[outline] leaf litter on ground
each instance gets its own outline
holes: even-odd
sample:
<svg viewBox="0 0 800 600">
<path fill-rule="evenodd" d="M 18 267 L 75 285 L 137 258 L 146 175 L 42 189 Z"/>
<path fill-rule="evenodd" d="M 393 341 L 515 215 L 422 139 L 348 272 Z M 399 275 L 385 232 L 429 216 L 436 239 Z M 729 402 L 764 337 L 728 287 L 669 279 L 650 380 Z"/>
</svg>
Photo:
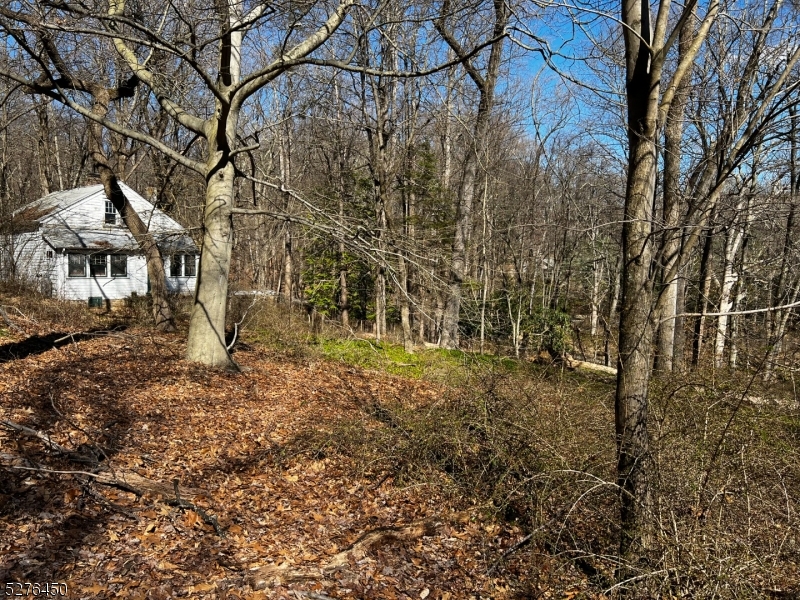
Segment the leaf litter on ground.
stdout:
<svg viewBox="0 0 800 600">
<path fill-rule="evenodd" d="M 125 490 L 100 485 L 81 473 L 49 473 L 43 471 L 76 471 L 75 462 L 47 453 L 40 441 L 22 437 L 4 427 L 0 435 L 0 455 L 19 457 L 39 470 L 16 469 L 4 461 L 0 508 L 0 580 L 67 582 L 70 598 L 302 598 L 500 598 L 511 597 L 527 575 L 509 564 L 514 583 L 489 567 L 522 536 L 517 526 L 489 523 L 484 512 L 467 499 L 454 498 L 429 485 L 401 486 L 381 472 L 368 472 L 355 458 L 324 443 L 340 422 L 364 421 L 364 427 L 384 426 L 363 410 L 388 398 L 413 405 L 434 402 L 438 393 L 432 384 L 358 369 L 342 363 L 294 358 L 255 347 L 236 355 L 244 373 L 217 371 L 184 361 L 180 338 L 136 331 L 95 337 L 0 362 L 0 393 L 4 418 L 47 434 L 66 447 L 94 452 L 95 464 L 112 473 L 128 473 L 164 486 L 140 497 Z M 348 554 L 368 533 L 385 531 L 384 540 Z M 402 538 L 397 529 L 427 523 L 424 535 Z M 274 576 L 255 585 L 252 573 L 266 570 Z M 170 498 L 174 486 L 193 508 Z M 287 573 L 314 573 L 318 576 L 288 578 Z M 222 537 L 201 513 L 218 523 Z"/>
</svg>

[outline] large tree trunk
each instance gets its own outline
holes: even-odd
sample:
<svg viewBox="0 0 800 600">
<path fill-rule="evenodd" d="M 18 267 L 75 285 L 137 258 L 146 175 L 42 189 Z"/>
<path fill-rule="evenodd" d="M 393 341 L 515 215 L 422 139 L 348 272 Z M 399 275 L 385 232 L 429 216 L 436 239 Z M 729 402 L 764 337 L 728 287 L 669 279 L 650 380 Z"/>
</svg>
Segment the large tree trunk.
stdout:
<svg viewBox="0 0 800 600">
<path fill-rule="evenodd" d="M 714 357 L 715 367 L 720 368 L 723 364 L 724 352 L 728 331 L 729 317 L 727 313 L 731 311 L 734 305 L 732 294 L 734 287 L 738 280 L 738 274 L 735 268 L 736 257 L 741 243 L 744 237 L 744 230 L 746 226 L 747 216 L 740 226 L 737 221 L 743 218 L 741 214 L 737 214 L 733 223 L 727 233 L 725 242 L 723 280 L 720 294 L 719 309 L 720 314 L 717 321 L 717 329 L 715 342 Z M 737 213 L 740 213 L 742 209 L 747 210 L 741 201 L 737 207 Z"/>
<path fill-rule="evenodd" d="M 698 368 L 705 338 L 706 317 L 702 315 L 708 311 L 709 299 L 711 289 L 712 273 L 711 268 L 713 257 L 714 223 L 714 214 L 712 213 L 709 226 L 705 235 L 703 250 L 700 268 L 700 286 L 698 291 L 697 310 L 700 315 L 695 319 L 694 328 L 692 362 L 693 367 Z"/>
<path fill-rule="evenodd" d="M 339 289 L 338 306 L 340 314 L 341 324 L 345 329 L 349 329 L 349 310 L 348 287 L 347 279 L 348 273 L 346 262 L 345 245 L 340 241 L 338 251 L 339 273 Z"/>
<path fill-rule="evenodd" d="M 279 166 L 281 181 L 285 187 L 290 188 L 292 184 L 292 150 L 290 142 L 291 134 L 289 130 L 291 119 L 291 110 L 288 105 L 282 117 L 284 122 L 279 131 Z M 281 288 L 283 300 L 291 311 L 293 298 L 294 276 L 294 248 L 291 222 L 286 222 L 284 236 L 284 251 L 283 280 Z M 284 193 L 284 210 L 289 213 L 292 200 L 290 193 Z M 289 93 L 291 93 L 291 85 L 289 85 Z"/>
<path fill-rule="evenodd" d="M 291 229 L 291 225 L 287 222 L 285 226 L 284 237 L 283 278 L 281 285 L 281 297 L 286 304 L 291 310 L 293 295 L 293 241 Z"/>
<path fill-rule="evenodd" d="M 682 233 L 679 225 L 682 209 L 680 180 L 684 113 L 689 100 L 690 78 L 685 76 L 676 89 L 675 96 L 667 115 L 664 136 L 663 211 L 663 224 L 664 230 L 661 242 L 662 246 L 660 254 L 662 274 L 671 272 L 677 261 L 681 246 Z M 662 310 L 659 316 L 658 343 L 656 354 L 656 370 L 668 372 L 673 370 L 678 306 L 678 277 L 677 273 L 670 281 L 662 281 Z M 689 49 L 695 19 L 688 19 L 679 33 L 679 57 L 683 57 Z M 696 7 L 692 12 L 696 14 Z"/>
<path fill-rule="evenodd" d="M 340 240 L 338 246 L 338 254 L 337 259 L 339 271 L 339 288 L 338 307 L 342 326 L 346 329 L 349 329 L 349 309 L 348 286 L 347 278 L 348 274 L 346 251 L 345 242 Z M 347 166 L 345 158 L 345 154 L 341 144 L 337 144 L 338 162 L 339 191 L 338 198 L 338 213 L 340 222 L 344 224 L 345 210 L 345 195 L 350 202 L 351 198 L 350 187 L 347 180 L 346 173 Z M 339 97 L 338 85 L 336 85 L 335 90 L 337 101 Z M 340 122 L 342 115 L 338 115 Z"/>
<path fill-rule="evenodd" d="M 798 142 L 797 108 L 793 105 L 789 109 L 790 118 L 790 184 L 789 205 L 782 254 L 781 265 L 774 291 L 772 295 L 774 299 L 773 304 L 778 305 L 795 302 L 800 292 L 800 279 L 799 277 L 792 293 L 789 281 L 790 267 L 793 262 L 793 257 L 795 245 L 794 238 L 794 224 L 800 190 L 800 164 Z M 784 309 L 773 316 L 768 312 L 765 322 L 769 350 L 763 376 L 765 383 L 774 380 L 775 363 L 781 350 L 787 323 L 793 309 Z"/>
<path fill-rule="evenodd" d="M 616 440 L 618 461 L 617 480 L 620 489 L 621 521 L 620 553 L 624 561 L 634 561 L 643 558 L 651 540 L 648 521 L 652 506 L 652 462 L 648 429 L 648 390 L 652 364 L 653 332 L 651 313 L 653 306 L 653 281 L 650 276 L 652 265 L 652 221 L 657 168 L 656 143 L 660 67 L 652 63 L 650 43 L 653 37 L 648 4 L 635 0 L 622 0 L 622 21 L 633 29 L 624 30 L 626 49 L 626 77 L 628 120 L 628 169 L 622 238 L 623 246 L 622 284 L 620 310 L 618 372 L 615 405 Z"/>
<path fill-rule="evenodd" d="M 600 290 L 600 282 L 603 276 L 603 263 L 601 258 L 595 257 L 592 263 L 592 287 L 590 303 L 591 304 L 590 323 L 590 332 L 593 348 L 594 346 L 594 341 L 598 331 L 599 313 L 601 299 Z"/>
<path fill-rule="evenodd" d="M 229 274 L 233 241 L 232 230 L 232 216 L 235 168 L 225 152 L 216 152 L 211 156 L 205 201 L 203 243 L 194 303 L 191 314 L 187 350 L 187 359 L 208 365 L 232 369 L 238 369 L 228 351 L 225 340 L 225 325 Z M 215 141 L 209 136 L 210 145 Z"/>
<path fill-rule="evenodd" d="M 403 335 L 403 339 L 404 349 L 406 353 L 414 353 L 414 344 L 410 314 L 409 287 L 408 268 L 405 257 L 401 254 L 398 258 L 399 290 L 399 297 L 401 324 Z"/>
<path fill-rule="evenodd" d="M 48 102 L 44 101 L 35 104 L 35 110 L 38 121 L 39 136 L 37 142 L 37 162 L 41 193 L 42 197 L 50 194 L 51 190 L 48 174 L 49 174 L 49 162 L 51 154 L 49 147 L 50 132 L 48 110 Z"/>
<path fill-rule="evenodd" d="M 648 416 L 648 394 L 653 340 L 650 312 L 652 305 L 652 281 L 649 277 L 651 262 L 650 226 L 656 171 L 656 147 L 651 135 L 640 137 L 633 131 L 629 137 L 630 153 L 625 216 L 623 228 L 623 267 L 620 312 L 618 373 L 615 406 L 615 415 L 618 458 L 618 482 L 621 493 L 621 555 L 626 558 L 639 555 L 649 544 L 646 521 L 652 505 L 651 474 L 651 459 L 647 426 Z"/>
<path fill-rule="evenodd" d="M 685 360 L 686 344 L 685 317 L 681 316 L 685 311 L 686 297 L 686 277 L 681 273 L 678 277 L 676 289 L 676 315 L 674 327 L 673 360 L 673 370 L 679 372 L 684 371 L 686 367 Z"/>
</svg>

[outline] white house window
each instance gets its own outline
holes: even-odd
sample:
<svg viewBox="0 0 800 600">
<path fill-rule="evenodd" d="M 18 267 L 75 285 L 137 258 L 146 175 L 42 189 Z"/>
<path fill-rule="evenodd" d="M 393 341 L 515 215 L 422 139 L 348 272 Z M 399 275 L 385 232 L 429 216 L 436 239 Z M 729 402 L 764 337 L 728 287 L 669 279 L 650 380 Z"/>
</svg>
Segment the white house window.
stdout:
<svg viewBox="0 0 800 600">
<path fill-rule="evenodd" d="M 115 225 L 117 221 L 117 213 L 115 208 L 112 202 L 106 199 L 105 204 L 105 224 L 110 225 Z"/>
<path fill-rule="evenodd" d="M 175 277 L 179 277 L 182 275 L 183 261 L 183 255 L 173 255 L 170 260 L 170 276 Z"/>
<path fill-rule="evenodd" d="M 127 255 L 121 254 L 116 254 L 110 256 L 111 277 L 127 277 Z"/>
<path fill-rule="evenodd" d="M 196 259 L 194 255 L 172 255 L 170 258 L 170 276 L 175 277 L 179 277 L 183 276 L 188 277 L 192 277 L 196 276 Z"/>
<path fill-rule="evenodd" d="M 46 258 L 51 259 L 54 257 L 53 251 L 52 250 L 48 250 L 47 252 L 46 250 Z"/>
<path fill-rule="evenodd" d="M 107 277 L 107 256 L 103 254 L 90 255 L 90 276 L 95 277 Z"/>
<path fill-rule="evenodd" d="M 174 254 L 170 257 L 169 264 L 169 271 L 170 277 L 194 277 L 197 273 L 197 261 L 194 254 Z"/>
<path fill-rule="evenodd" d="M 86 277 L 86 256 L 82 254 L 72 254 L 68 254 L 68 277 Z"/>
<path fill-rule="evenodd" d="M 192 277 L 196 276 L 196 257 L 193 255 L 184 255 L 184 276 L 188 277 Z"/>
</svg>

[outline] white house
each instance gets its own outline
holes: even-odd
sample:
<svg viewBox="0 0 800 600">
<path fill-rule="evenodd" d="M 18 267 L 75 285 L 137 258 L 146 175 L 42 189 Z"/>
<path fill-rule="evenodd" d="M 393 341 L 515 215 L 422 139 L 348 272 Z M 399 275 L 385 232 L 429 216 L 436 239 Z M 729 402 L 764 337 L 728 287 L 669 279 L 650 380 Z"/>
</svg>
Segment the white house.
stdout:
<svg viewBox="0 0 800 600">
<path fill-rule="evenodd" d="M 126 298 L 135 293 L 143 296 L 148 290 L 148 278 L 145 258 L 134 238 L 121 221 L 121 217 L 107 198 L 101 184 L 52 193 L 15 211 L 12 216 L 9 254 L 13 259 L 15 275 L 37 283 L 40 288 L 60 298 L 74 300 L 88 300 L 90 304 L 101 305 L 110 300 Z M 193 292 L 196 283 L 198 248 L 184 228 L 125 184 L 119 183 L 126 198 L 153 234 L 165 260 L 168 290 L 177 293 Z"/>
</svg>

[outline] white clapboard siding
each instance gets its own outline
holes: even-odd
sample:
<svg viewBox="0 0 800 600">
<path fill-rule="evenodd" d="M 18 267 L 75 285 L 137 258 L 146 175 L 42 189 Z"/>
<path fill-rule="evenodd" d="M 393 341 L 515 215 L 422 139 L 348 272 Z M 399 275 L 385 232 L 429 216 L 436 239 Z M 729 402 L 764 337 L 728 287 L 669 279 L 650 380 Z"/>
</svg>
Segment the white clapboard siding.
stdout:
<svg viewBox="0 0 800 600">
<path fill-rule="evenodd" d="M 50 246 L 46 244 L 38 232 L 32 232 L 14 236 L 12 249 L 14 264 L 14 269 L 17 277 L 28 282 L 44 292 L 52 291 L 53 283 L 57 275 L 57 255 Z"/>
</svg>

